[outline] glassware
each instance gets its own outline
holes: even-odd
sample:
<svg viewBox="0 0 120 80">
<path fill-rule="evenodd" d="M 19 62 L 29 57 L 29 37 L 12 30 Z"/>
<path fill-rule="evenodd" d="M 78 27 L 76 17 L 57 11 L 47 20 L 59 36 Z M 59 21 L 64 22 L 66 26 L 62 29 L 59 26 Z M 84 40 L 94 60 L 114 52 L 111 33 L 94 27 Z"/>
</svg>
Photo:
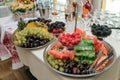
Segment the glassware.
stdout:
<svg viewBox="0 0 120 80">
<path fill-rule="evenodd" d="M 54 16 L 57 16 L 58 14 L 57 10 L 58 4 L 58 0 L 53 0 L 53 9 L 51 14 Z"/>
<path fill-rule="evenodd" d="M 65 18 L 67 22 L 68 20 L 68 22 L 73 20 L 73 5 L 72 7 L 73 0 L 66 0 L 65 11 Z"/>
<path fill-rule="evenodd" d="M 78 0 L 78 20 L 81 20 L 83 11 L 83 1 L 82 0 Z"/>
<path fill-rule="evenodd" d="M 73 18 L 75 18 L 76 14 L 76 12 L 77 2 L 75 1 L 72 2 L 73 10 Z"/>
<path fill-rule="evenodd" d="M 92 9 L 92 5 L 90 1 L 91 0 L 86 0 L 85 4 L 83 6 L 83 12 L 82 16 L 84 19 L 87 15 L 88 17 L 88 15 L 91 11 Z"/>
</svg>

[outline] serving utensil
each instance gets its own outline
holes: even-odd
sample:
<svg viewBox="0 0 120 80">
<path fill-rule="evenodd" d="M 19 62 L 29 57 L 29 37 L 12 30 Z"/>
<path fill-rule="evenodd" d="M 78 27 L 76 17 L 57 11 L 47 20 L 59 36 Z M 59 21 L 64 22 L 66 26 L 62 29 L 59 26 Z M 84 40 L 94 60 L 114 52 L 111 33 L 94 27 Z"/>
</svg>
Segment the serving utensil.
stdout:
<svg viewBox="0 0 120 80">
<path fill-rule="evenodd" d="M 94 63 L 94 65 L 93 63 L 89 69 L 90 74 L 91 72 L 94 73 L 95 73 L 97 68 L 104 64 L 105 62 L 110 60 L 111 59 L 112 59 L 114 54 L 113 53 L 113 48 L 112 50 L 110 46 L 106 46 L 108 45 L 103 41 L 102 42 L 106 45 L 104 45 L 107 50 L 108 50 L 108 54 L 106 58 L 105 59 L 95 66 L 95 64 L 98 62 L 96 61 L 100 59 L 100 57 L 104 56 L 102 52 L 103 51 L 99 51 L 97 57 L 97 58 Z"/>
<path fill-rule="evenodd" d="M 108 55 L 108 57 L 102 61 L 96 66 L 94 67 L 93 72 L 95 72 L 98 67 L 102 65 L 108 60 L 109 61 L 112 57 L 113 59 L 113 51 L 111 51 Z"/>
</svg>

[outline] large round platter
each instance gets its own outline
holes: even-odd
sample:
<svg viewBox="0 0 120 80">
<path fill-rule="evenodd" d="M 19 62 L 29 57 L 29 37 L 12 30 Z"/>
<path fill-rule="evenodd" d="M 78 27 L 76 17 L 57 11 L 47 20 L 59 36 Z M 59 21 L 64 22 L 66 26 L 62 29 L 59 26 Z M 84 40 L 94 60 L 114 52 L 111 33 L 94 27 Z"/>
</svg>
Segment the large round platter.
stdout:
<svg viewBox="0 0 120 80">
<path fill-rule="evenodd" d="M 29 48 L 26 48 L 15 45 L 17 47 L 25 49 L 38 49 L 43 48 L 50 44 L 54 41 L 55 41 L 55 37 L 54 36 L 53 40 L 52 40 L 41 46 Z M 12 38 L 13 44 L 15 40 L 15 33 L 19 31 L 17 28 L 13 34 Z"/>
<path fill-rule="evenodd" d="M 60 72 L 60 71 L 56 69 L 51 66 L 47 59 L 48 52 L 54 45 L 57 41 L 54 42 L 47 47 L 46 48 L 44 52 L 44 56 L 43 54 L 44 60 L 45 62 L 48 67 L 52 70 L 62 75 L 71 77 L 80 78 L 84 77 L 82 78 L 87 77 L 95 76 L 101 74 L 109 69 L 110 69 L 110 68 L 114 63 L 116 60 L 116 55 L 114 50 L 112 46 L 108 43 L 104 41 L 103 42 L 111 51 L 112 49 L 113 55 L 113 56 L 109 61 L 105 68 L 101 70 L 98 72 L 91 73 L 87 74 L 81 74 L 83 75 L 77 74 L 71 74 L 63 72 Z"/>
</svg>

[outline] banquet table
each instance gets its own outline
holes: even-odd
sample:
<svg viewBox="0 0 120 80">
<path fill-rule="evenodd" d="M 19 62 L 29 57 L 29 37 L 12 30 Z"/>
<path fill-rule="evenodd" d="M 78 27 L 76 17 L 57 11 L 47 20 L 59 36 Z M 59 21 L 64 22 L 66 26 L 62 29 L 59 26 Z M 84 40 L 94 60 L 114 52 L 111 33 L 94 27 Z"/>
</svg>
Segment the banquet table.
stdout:
<svg viewBox="0 0 120 80">
<path fill-rule="evenodd" d="M 117 41 L 113 39 L 109 40 L 111 39 L 107 39 L 106 41 L 111 44 L 114 48 L 116 52 L 117 56 L 117 59 L 113 66 L 108 70 L 101 74 L 100 75 L 86 78 L 75 78 L 63 76 L 55 72 L 54 72 L 47 67 L 44 63 L 43 56 L 44 50 L 45 48 L 33 50 L 27 50 L 20 48 L 17 47 L 18 51 L 19 51 L 19 55 L 22 61 L 25 65 L 29 66 L 31 73 L 39 80 L 48 80 L 50 77 L 50 80 L 118 80 L 119 78 L 120 61 L 118 60 L 120 60 L 119 55 L 120 57 L 120 50 L 119 48 L 120 42 L 115 42 Z"/>
<path fill-rule="evenodd" d="M 25 65 L 29 66 L 31 73 L 39 80 L 118 80 L 119 78 L 120 60 L 119 62 L 120 58 L 119 59 L 120 54 L 119 51 L 120 53 L 119 46 L 120 42 L 116 43 L 117 42 L 113 40 L 109 40 L 106 42 L 108 42 L 113 46 L 115 50 L 117 55 L 117 59 L 113 66 L 107 71 L 97 76 L 85 78 L 75 78 L 63 76 L 55 72 L 54 72 L 47 67 L 44 63 L 43 57 L 43 53 L 45 48 L 34 50 L 27 50 L 20 48 L 17 47 L 17 50 L 18 48 L 20 58 Z"/>
<path fill-rule="evenodd" d="M 45 48 L 38 49 L 32 50 L 25 49 L 18 47 L 16 47 L 19 54 L 19 56 L 23 64 L 29 67 L 32 74 L 39 80 L 118 80 L 120 75 L 119 73 L 120 71 L 120 52 L 119 54 L 120 50 L 119 48 L 120 42 L 120 41 L 115 39 L 115 37 L 113 38 L 114 37 L 110 37 L 114 35 L 114 33 L 111 33 L 113 34 L 104 40 L 107 41 L 114 49 L 116 53 L 117 58 L 115 63 L 114 64 L 110 69 L 99 75 L 91 77 L 85 78 L 76 78 L 64 76 L 57 73 L 53 71 L 49 68 L 48 67 L 45 63 L 43 59 L 43 56 Z M 70 25 L 69 28 L 67 25 L 68 28 L 67 32 L 72 32 L 69 30 L 73 30 L 73 29 Z M 7 27 L 12 24 L 10 23 L 6 25 L 2 25 L 2 27 Z M 11 26 L 13 27 L 17 25 L 16 21 L 14 25 Z M 12 25 L 14 23 L 13 21 Z"/>
<path fill-rule="evenodd" d="M 29 50 L 18 47 L 16 47 L 20 58 L 23 64 L 29 67 L 32 74 L 39 80 L 48 80 L 50 77 L 50 80 L 118 80 L 119 78 L 120 66 L 119 68 L 120 64 L 120 60 L 119 62 L 120 58 L 119 59 L 120 55 L 120 48 L 119 50 L 120 41 L 115 39 L 116 38 L 110 37 L 114 35 L 114 33 L 111 33 L 113 34 L 104 40 L 107 41 L 114 49 L 116 53 L 117 59 L 113 66 L 108 70 L 101 74 L 96 76 L 85 78 L 77 78 L 67 77 L 59 74 L 53 71 L 49 68 L 48 67 L 44 62 L 43 57 L 44 52 L 45 48 L 37 49 L 33 50 Z M 4 27 L 9 27 L 11 26 L 12 28 L 18 24 L 15 22 L 14 22 L 1 26 Z M 68 29 L 67 32 L 72 32 L 69 30 L 73 30 L 73 29 L 70 25 L 69 28 L 67 25 Z"/>
<path fill-rule="evenodd" d="M 77 78 L 67 77 L 59 74 L 53 71 L 49 68 L 48 67 L 44 62 L 43 57 L 44 52 L 45 48 L 37 49 L 33 50 L 29 50 L 21 48 L 16 46 L 18 53 L 19 56 L 23 64 L 29 67 L 32 74 L 39 80 L 49 80 L 50 77 L 50 80 L 118 80 L 119 78 L 120 66 L 119 68 L 120 64 L 120 60 L 119 62 L 120 58 L 119 59 L 120 55 L 120 48 L 119 50 L 120 41 L 115 39 L 116 38 L 110 37 L 114 35 L 114 33 L 111 33 L 113 34 L 104 40 L 107 41 L 114 49 L 116 53 L 117 59 L 113 66 L 108 70 L 101 74 L 96 76 L 85 78 Z M 16 27 L 17 23 L 15 22 L 13 22 L 8 24 L 2 26 L 2 27 L 6 27 L 6 28 L 11 26 L 13 29 L 15 25 Z M 67 26 L 68 29 L 65 31 L 70 32 L 71 32 L 72 29 L 72 32 L 74 28 L 70 27 L 72 26 Z M 72 24 L 75 22 L 71 23 Z"/>
</svg>

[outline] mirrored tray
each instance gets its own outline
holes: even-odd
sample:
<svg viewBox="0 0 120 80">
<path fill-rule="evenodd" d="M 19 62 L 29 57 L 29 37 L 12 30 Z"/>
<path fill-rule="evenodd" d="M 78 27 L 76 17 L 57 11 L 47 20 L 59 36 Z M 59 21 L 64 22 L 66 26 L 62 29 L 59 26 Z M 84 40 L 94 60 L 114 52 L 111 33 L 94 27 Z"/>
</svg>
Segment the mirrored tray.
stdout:
<svg viewBox="0 0 120 80">
<path fill-rule="evenodd" d="M 109 61 L 104 69 L 103 69 L 98 72 L 91 73 L 87 74 L 81 74 L 83 75 L 79 74 L 71 74 L 63 72 L 60 71 L 52 67 L 48 61 L 47 58 L 48 54 L 47 56 L 49 50 L 50 50 L 57 41 L 54 42 L 48 46 L 46 48 L 43 55 L 44 59 L 44 60 L 46 64 L 49 68 L 57 73 L 61 74 L 62 75 L 72 77 L 80 78 L 84 77 L 82 78 L 87 77 L 95 76 L 101 74 L 111 68 L 111 67 L 114 63 L 116 60 L 116 54 L 112 46 L 108 43 L 104 41 L 103 42 L 107 47 L 107 49 L 112 50 L 113 56 L 113 57 L 109 59 Z"/>
</svg>

